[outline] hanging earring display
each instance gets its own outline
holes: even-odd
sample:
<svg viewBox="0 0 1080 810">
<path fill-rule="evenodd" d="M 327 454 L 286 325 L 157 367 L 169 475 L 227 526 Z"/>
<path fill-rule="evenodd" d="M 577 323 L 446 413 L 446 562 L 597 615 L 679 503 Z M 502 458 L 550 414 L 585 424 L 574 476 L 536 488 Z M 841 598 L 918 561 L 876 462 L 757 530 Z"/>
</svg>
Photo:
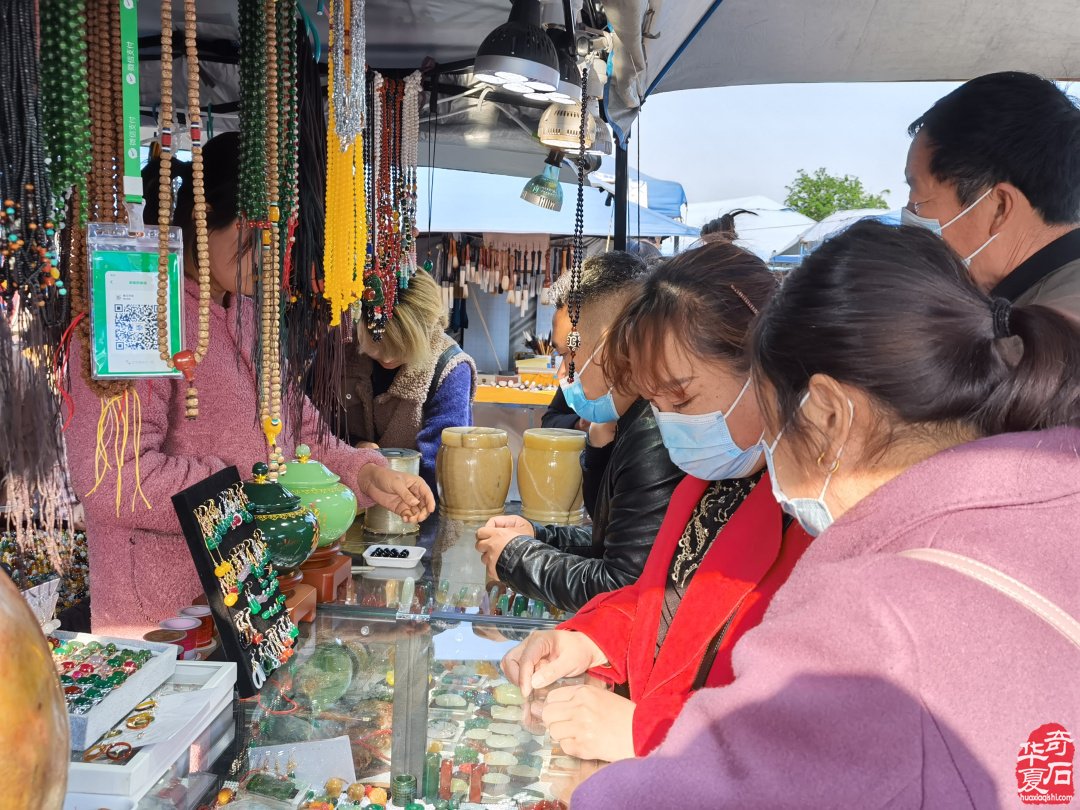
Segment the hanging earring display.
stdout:
<svg viewBox="0 0 1080 810">
<path fill-rule="evenodd" d="M 351 41 L 355 48 L 365 42 L 364 4 L 356 0 L 331 0 L 330 56 L 328 93 L 329 115 L 327 134 L 326 220 L 324 250 L 324 295 L 331 305 L 330 326 L 338 326 L 342 314 L 360 299 L 364 291 L 364 274 L 368 238 L 367 199 L 364 184 L 365 171 L 363 130 L 366 112 L 364 52 L 362 48 L 348 53 L 345 44 Z"/>
<path fill-rule="evenodd" d="M 270 548 L 248 499 L 235 467 L 230 467 L 174 496 L 172 500 L 227 655 L 233 660 L 246 663 L 238 671 L 238 686 L 243 697 L 252 695 L 270 674 L 292 656 L 294 643 L 299 634 L 286 606 L 286 597 L 280 590 Z"/>
<path fill-rule="evenodd" d="M 569 352 L 568 379 L 572 384 L 575 377 L 576 352 L 580 348 L 581 338 L 578 328 L 582 304 L 580 290 L 584 252 L 584 181 L 587 167 L 586 162 L 586 136 L 585 123 L 588 119 L 587 105 L 588 66 L 581 70 L 581 112 L 579 130 L 579 148 L 577 158 L 578 173 L 577 184 L 577 195 L 573 241 L 573 257 L 567 306 L 571 327 L 567 340 Z"/>
</svg>

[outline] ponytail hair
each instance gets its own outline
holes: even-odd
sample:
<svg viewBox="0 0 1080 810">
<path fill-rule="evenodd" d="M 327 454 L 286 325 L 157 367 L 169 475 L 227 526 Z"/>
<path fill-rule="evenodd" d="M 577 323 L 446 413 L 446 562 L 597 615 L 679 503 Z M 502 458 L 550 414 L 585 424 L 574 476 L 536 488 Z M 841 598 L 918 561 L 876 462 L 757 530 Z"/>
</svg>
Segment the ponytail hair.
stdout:
<svg viewBox="0 0 1080 810">
<path fill-rule="evenodd" d="M 864 391 L 884 410 L 896 436 L 905 426 L 963 428 L 985 435 L 1080 424 L 1080 324 L 1044 306 L 1014 306 L 1001 299 L 992 299 L 975 287 L 959 257 L 938 237 L 922 228 L 888 226 L 876 221 L 862 221 L 821 245 L 788 279 L 757 323 L 750 346 L 755 374 L 774 389 L 778 403 L 777 424 L 800 434 L 799 403 L 812 375 L 820 373 Z"/>
<path fill-rule="evenodd" d="M 1011 308 L 1009 318 L 1010 333 L 1020 339 L 1022 351 L 1011 371 L 989 396 L 979 415 L 979 422 L 987 435 L 1080 423 L 1080 324 L 1053 309 L 1038 304 Z"/>
<path fill-rule="evenodd" d="M 238 218 L 238 205 L 239 133 L 227 132 L 212 138 L 202 148 L 204 185 L 207 208 L 207 229 L 213 231 L 232 226 Z M 171 170 L 174 187 L 180 182 L 175 194 L 171 223 L 183 230 L 186 250 L 194 245 L 194 194 L 191 163 L 180 160 L 174 156 L 171 161 Z M 160 183 L 160 159 L 153 156 L 142 172 L 145 199 L 144 220 L 147 225 L 156 226 L 159 220 L 158 205 L 158 190 Z"/>
</svg>

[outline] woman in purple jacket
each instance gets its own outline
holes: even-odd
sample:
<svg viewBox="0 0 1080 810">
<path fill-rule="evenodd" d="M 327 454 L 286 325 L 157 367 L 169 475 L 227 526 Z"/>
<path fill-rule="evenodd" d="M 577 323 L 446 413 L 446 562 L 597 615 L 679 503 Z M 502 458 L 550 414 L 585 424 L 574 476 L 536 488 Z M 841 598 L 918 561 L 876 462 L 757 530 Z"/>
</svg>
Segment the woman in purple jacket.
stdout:
<svg viewBox="0 0 1080 810">
<path fill-rule="evenodd" d="M 964 265 L 937 237 L 919 230 L 861 222 L 825 244 L 792 274 L 757 325 L 752 352 L 760 402 L 774 404 L 764 442 L 777 501 L 811 533 L 818 535 L 756 629 L 747 633 L 734 650 L 734 684 L 702 691 L 689 701 L 662 745 L 649 757 L 607 765 L 574 792 L 573 810 L 637 806 L 683 808 L 991 808 L 1063 802 L 1073 795 L 1075 741 L 1080 731 L 1080 527 L 1080 325 L 1047 308 L 988 298 L 969 282 Z"/>
</svg>

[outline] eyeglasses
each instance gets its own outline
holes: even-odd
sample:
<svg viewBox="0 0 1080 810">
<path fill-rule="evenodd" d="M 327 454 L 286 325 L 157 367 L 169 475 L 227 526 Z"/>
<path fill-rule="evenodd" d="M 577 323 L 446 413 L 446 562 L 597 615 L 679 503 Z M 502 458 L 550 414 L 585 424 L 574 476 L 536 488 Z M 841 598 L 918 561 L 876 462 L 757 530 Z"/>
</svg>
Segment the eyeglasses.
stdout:
<svg viewBox="0 0 1080 810">
<path fill-rule="evenodd" d="M 933 199 L 932 197 L 922 201 L 909 201 L 906 206 L 914 213 L 919 216 L 920 212 L 920 208 L 927 203 L 932 201 Z"/>
</svg>

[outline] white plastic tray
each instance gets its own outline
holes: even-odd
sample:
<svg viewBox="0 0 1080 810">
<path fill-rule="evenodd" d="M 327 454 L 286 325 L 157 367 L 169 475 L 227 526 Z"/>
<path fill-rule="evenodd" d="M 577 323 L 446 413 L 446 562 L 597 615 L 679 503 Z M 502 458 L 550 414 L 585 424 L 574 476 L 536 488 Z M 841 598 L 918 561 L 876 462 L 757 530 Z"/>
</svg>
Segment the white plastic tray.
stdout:
<svg viewBox="0 0 1080 810">
<path fill-rule="evenodd" d="M 92 794 L 139 799 L 147 793 L 179 758 L 184 755 L 226 708 L 231 706 L 236 679 L 236 664 L 231 662 L 177 662 L 175 672 L 157 693 L 177 691 L 186 687 L 190 694 L 207 697 L 199 710 L 193 712 L 190 721 L 168 740 L 141 749 L 125 764 L 72 761 L 69 765 L 68 790 L 70 794 Z"/>
<path fill-rule="evenodd" d="M 418 564 L 426 552 L 425 547 L 415 546 L 406 546 L 382 544 L 375 544 L 368 547 L 363 554 L 364 559 L 367 564 L 374 567 L 393 568 L 411 568 Z M 395 558 L 379 557 L 373 556 L 373 552 L 378 549 L 392 549 L 398 551 L 406 551 L 408 556 Z"/>
</svg>

